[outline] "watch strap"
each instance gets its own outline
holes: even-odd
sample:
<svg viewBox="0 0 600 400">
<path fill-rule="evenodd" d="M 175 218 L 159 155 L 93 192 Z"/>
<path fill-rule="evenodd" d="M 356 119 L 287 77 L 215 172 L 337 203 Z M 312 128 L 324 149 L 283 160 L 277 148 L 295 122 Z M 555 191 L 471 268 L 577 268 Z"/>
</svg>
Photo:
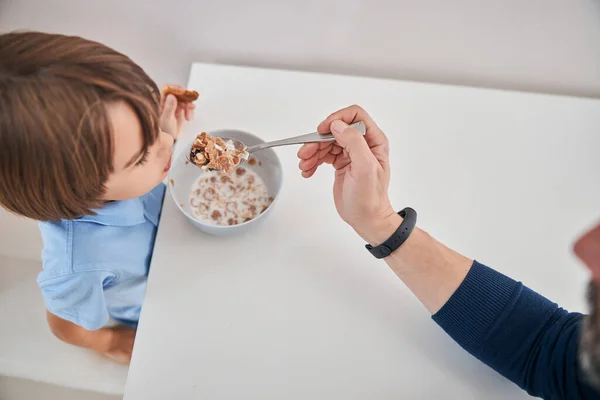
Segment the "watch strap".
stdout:
<svg viewBox="0 0 600 400">
<path fill-rule="evenodd" d="M 399 248 L 408 238 L 416 226 L 417 214 L 415 210 L 409 207 L 407 207 L 397 213 L 404 219 L 396 231 L 392 235 L 391 237 L 381 244 L 377 246 L 372 246 L 368 243 L 365 247 L 370 253 L 378 259 L 386 258 Z"/>
</svg>

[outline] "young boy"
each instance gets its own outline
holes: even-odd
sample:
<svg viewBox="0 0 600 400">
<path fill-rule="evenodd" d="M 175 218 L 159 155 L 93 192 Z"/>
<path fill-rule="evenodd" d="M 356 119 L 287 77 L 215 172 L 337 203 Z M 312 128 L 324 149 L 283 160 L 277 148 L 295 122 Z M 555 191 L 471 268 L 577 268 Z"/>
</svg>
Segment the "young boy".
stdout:
<svg viewBox="0 0 600 400">
<path fill-rule="evenodd" d="M 125 56 L 101 44 L 76 37 L 29 32 L 0 35 L 0 206 L 19 215 L 38 220 L 44 244 L 42 255 L 43 269 L 37 279 L 45 301 L 50 329 L 60 340 L 90 349 L 127 364 L 130 359 L 165 189 L 162 183 L 169 169 L 172 147 L 184 121 L 192 118 L 194 105 L 178 103 L 172 94 L 163 100 L 156 85 L 141 68 Z M 115 327 L 105 327 L 110 318 L 120 323 Z"/>
</svg>

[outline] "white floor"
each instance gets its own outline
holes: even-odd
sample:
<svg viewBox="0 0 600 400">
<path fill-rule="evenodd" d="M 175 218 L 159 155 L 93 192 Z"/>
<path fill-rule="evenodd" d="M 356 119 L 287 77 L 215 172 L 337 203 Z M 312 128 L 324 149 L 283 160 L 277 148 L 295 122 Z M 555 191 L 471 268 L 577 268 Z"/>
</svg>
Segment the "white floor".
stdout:
<svg viewBox="0 0 600 400">
<path fill-rule="evenodd" d="M 23 379 L 11 378 L 0 376 L 0 399 L 5 400 L 38 400 L 42 399 L 47 400 L 120 400 L 121 396 L 114 396 L 92 392 L 71 389 L 32 381 Z"/>
</svg>

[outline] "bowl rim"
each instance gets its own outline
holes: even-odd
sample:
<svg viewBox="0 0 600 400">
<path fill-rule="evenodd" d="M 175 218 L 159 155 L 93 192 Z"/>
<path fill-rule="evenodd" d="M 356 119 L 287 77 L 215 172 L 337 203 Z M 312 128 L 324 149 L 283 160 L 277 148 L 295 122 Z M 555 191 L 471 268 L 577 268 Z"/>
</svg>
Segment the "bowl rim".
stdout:
<svg viewBox="0 0 600 400">
<path fill-rule="evenodd" d="M 234 225 L 214 225 L 208 224 L 187 213 L 181 206 L 175 197 L 172 186 L 168 185 L 171 198 L 181 213 L 189 219 L 196 223 L 211 229 L 225 230 L 226 229 L 235 229 L 262 219 L 277 202 L 283 186 L 283 167 L 280 158 L 274 150 L 276 165 L 280 172 L 281 178 L 277 188 L 276 193 L 272 196 L 273 200 L 267 209 L 256 217 L 250 220 Z M 265 140 L 251 132 L 239 129 L 225 129 L 219 129 L 206 131 L 209 135 L 217 137 L 224 137 L 223 133 L 228 132 L 237 132 L 252 136 L 260 142 L 258 143 L 265 143 Z M 175 161 L 177 163 L 181 157 L 185 158 L 185 151 L 180 151 L 178 155 L 176 156 Z M 167 183 L 172 180 L 171 174 L 173 169 L 170 169 L 167 176 Z M 184 149 L 190 146 L 195 139 L 195 135 L 194 138 L 188 142 Z"/>
</svg>

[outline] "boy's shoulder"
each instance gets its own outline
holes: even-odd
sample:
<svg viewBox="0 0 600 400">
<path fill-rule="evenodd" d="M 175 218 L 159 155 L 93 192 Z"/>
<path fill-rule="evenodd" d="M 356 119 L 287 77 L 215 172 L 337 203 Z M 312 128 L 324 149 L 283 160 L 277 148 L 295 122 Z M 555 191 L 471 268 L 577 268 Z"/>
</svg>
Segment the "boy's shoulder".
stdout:
<svg viewBox="0 0 600 400">
<path fill-rule="evenodd" d="M 74 220 L 63 220 L 52 222 L 38 222 L 44 245 L 42 259 L 45 271 L 61 274 L 106 268 L 111 269 L 130 258 L 133 248 L 142 254 L 145 250 L 152 251 L 151 242 L 159 219 L 165 187 L 161 184 L 146 195 L 133 199 L 108 203 L 102 209 L 94 210 L 97 215 L 86 215 Z M 147 224 L 147 219 L 152 224 Z"/>
</svg>

